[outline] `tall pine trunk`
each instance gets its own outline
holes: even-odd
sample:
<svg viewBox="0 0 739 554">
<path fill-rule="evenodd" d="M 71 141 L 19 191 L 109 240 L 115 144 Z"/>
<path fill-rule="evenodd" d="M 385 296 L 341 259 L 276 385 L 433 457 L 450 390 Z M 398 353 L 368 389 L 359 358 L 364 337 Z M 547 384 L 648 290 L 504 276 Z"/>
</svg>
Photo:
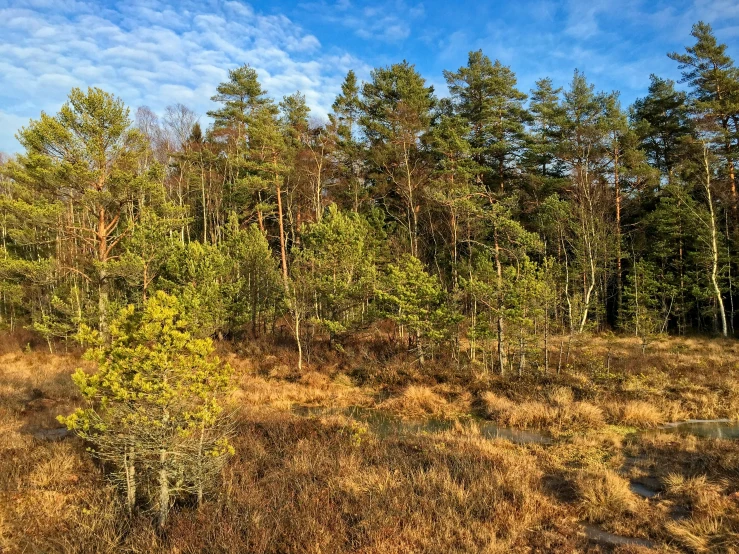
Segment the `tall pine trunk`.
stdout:
<svg viewBox="0 0 739 554">
<path fill-rule="evenodd" d="M 279 237 L 280 243 L 281 269 L 284 291 L 288 302 L 290 310 L 293 314 L 294 334 L 298 350 L 298 371 L 302 370 L 303 354 L 300 333 L 300 319 L 299 308 L 297 304 L 297 294 L 293 287 L 293 295 L 291 296 L 286 253 L 286 241 L 284 227 L 282 198 L 279 174 L 275 171 L 275 185 L 277 198 Z M 277 165 L 277 158 L 275 154 L 273 159 L 273 163 L 276 168 Z"/>
<path fill-rule="evenodd" d="M 166 466 L 167 460 L 167 453 L 165 449 L 161 449 L 159 461 L 160 465 L 159 478 L 159 506 L 158 523 L 160 528 L 164 527 L 168 514 L 170 501 L 169 474 Z"/>
<path fill-rule="evenodd" d="M 719 252 L 718 245 L 716 220 L 712 197 L 711 182 L 711 170 L 708 155 L 708 147 L 704 144 L 703 157 L 704 168 L 706 173 L 704 184 L 709 211 L 709 215 L 710 219 L 709 224 L 711 236 L 711 282 L 713 287 L 720 318 L 722 334 L 724 337 L 728 336 L 727 322 L 724 304 L 718 280 Z"/>
<path fill-rule="evenodd" d="M 497 333 L 498 361 L 501 375 L 505 374 L 505 368 L 506 358 L 504 348 L 504 338 L 505 326 L 502 312 L 503 306 L 503 302 L 502 298 L 503 292 L 503 283 L 502 266 L 500 258 L 500 249 L 498 240 L 497 229 L 494 233 L 494 254 L 496 269 L 498 290 L 497 307 Z"/>
</svg>

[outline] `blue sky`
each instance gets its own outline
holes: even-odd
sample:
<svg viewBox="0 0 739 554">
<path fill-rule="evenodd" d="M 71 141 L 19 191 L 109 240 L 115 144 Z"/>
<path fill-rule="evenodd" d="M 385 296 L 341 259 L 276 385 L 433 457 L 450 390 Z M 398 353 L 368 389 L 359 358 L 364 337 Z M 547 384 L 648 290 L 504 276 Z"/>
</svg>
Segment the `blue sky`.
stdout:
<svg viewBox="0 0 739 554">
<path fill-rule="evenodd" d="M 346 72 L 353 68 L 361 78 L 368 78 L 371 68 L 407 59 L 416 65 L 441 96 L 447 93 L 441 70 L 464 66 L 468 51 L 481 48 L 492 59 L 498 58 L 517 73 L 521 90 L 528 91 L 538 77 L 551 76 L 557 85 L 566 85 L 577 67 L 601 90 L 620 90 L 624 105 L 645 93 L 650 73 L 675 79 L 680 78 L 676 65 L 665 54 L 691 44 L 690 26 L 700 18 L 710 23 L 735 58 L 739 58 L 739 0 L 535 0 L 501 1 L 320 0 L 299 2 L 223 0 L 0 0 L 0 151 L 11 153 L 20 149 L 13 134 L 43 110 L 55 113 L 72 87 L 98 86 L 119 95 L 132 109 L 145 104 L 160 114 L 167 105 L 181 102 L 201 114 L 212 107 L 209 99 L 229 69 L 247 62 L 257 69 L 268 92 L 277 98 L 301 89 L 317 117 L 326 114 Z"/>
</svg>

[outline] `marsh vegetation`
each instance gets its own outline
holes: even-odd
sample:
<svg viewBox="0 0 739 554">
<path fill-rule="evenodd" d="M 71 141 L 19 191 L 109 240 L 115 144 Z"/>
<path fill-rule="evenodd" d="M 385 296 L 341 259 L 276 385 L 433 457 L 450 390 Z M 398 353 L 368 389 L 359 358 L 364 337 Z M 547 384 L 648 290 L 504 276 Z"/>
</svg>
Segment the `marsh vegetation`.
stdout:
<svg viewBox="0 0 739 554">
<path fill-rule="evenodd" d="M 502 377 L 483 371 L 459 372 L 442 363 L 419 366 L 415 358 L 402 355 L 390 362 L 375 358 L 370 347 L 361 364 L 330 349 L 316 353 L 316 366 L 301 374 L 286 364 L 295 353 L 288 347 L 263 345 L 239 352 L 220 344 L 221 357 L 233 367 L 236 385 L 225 405 L 234 412 L 233 456 L 222 470 L 223 485 L 198 504 L 195 497 L 178 499 L 163 530 L 142 503 L 135 516 L 128 516 L 125 499 L 75 436 L 47 437 L 39 430 L 59 428 L 56 417 L 85 403 L 69 377 L 75 367 L 93 368 L 76 354 L 54 355 L 7 344 L 2 357 L 2 396 L 0 545 L 8 552 L 519 552 L 733 552 L 739 543 L 739 441 L 675 433 L 661 425 L 682 418 L 738 418 L 739 410 L 735 343 L 700 339 L 674 339 L 655 345 L 655 353 L 645 358 L 635 339 L 620 339 L 607 346 L 619 352 L 610 374 L 593 374 L 592 365 L 607 342 L 594 338 L 573 349 L 573 364 L 561 372 L 532 378 Z M 491 424 L 531 430 L 550 439 L 514 441 L 483 432 Z M 395 377 L 387 382 L 378 379 L 381 370 Z M 702 378 L 695 379 L 694 366 L 700 365 Z M 680 356 L 668 353 L 680 345 Z"/>
</svg>

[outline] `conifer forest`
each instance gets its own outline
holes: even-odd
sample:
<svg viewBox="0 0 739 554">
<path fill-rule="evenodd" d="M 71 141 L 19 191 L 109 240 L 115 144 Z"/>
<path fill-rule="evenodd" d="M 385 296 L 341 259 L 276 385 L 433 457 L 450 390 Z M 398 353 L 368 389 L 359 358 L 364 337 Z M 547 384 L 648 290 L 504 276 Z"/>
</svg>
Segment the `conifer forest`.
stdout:
<svg viewBox="0 0 739 554">
<path fill-rule="evenodd" d="M 422 360 L 442 352 L 467 361 L 484 358 L 493 372 L 524 371 L 548 365 L 541 354 L 545 337 L 608 331 L 633 334 L 647 341 L 656 334 L 734 336 L 738 237 L 735 159 L 739 148 L 739 69 L 706 24 L 698 23 L 686 51 L 668 54 L 682 70 L 684 87 L 653 75 L 647 95 L 623 107 L 616 92 L 600 92 L 580 72 L 562 89 L 543 77 L 530 92 L 517 89 L 514 70 L 473 50 L 465 66 L 444 72 L 451 96 L 439 98 L 409 61 L 375 69 L 364 84 L 349 72 L 327 122 L 312 118 L 301 92 L 273 100 L 248 65 L 233 69 L 214 95 L 207 129 L 186 105 L 171 105 L 160 118 L 145 106 L 132 111 L 114 96 L 100 89 L 73 90 L 57 115 L 44 113 L 17 132 L 24 152 L 4 161 L 2 176 L 2 319 L 11 330 L 28 324 L 50 342 L 70 339 L 84 324 L 106 334 L 109 320 L 121 306 L 140 303 L 158 289 L 177 296 L 195 314 L 201 335 L 235 339 L 288 333 L 305 360 L 316 341 L 341 341 L 385 318 L 395 322 L 398 337 Z"/>
</svg>

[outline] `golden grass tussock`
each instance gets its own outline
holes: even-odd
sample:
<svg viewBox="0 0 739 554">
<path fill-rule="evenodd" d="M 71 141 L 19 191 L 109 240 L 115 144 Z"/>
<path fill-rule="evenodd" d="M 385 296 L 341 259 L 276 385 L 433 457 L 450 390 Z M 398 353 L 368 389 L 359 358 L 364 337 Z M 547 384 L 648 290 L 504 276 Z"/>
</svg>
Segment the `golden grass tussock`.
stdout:
<svg viewBox="0 0 739 554">
<path fill-rule="evenodd" d="M 442 418 L 450 416 L 455 413 L 455 408 L 443 397 L 435 392 L 431 388 L 420 386 L 412 385 L 408 387 L 398 396 L 390 398 L 380 403 L 378 407 L 393 414 L 407 419 Z"/>
<path fill-rule="evenodd" d="M 552 392 L 549 397 L 549 403 L 538 401 L 528 401 L 516 402 L 489 391 L 484 392 L 481 396 L 485 412 L 490 418 L 499 424 L 505 426 L 524 428 L 574 429 L 597 428 L 604 424 L 604 415 L 600 408 L 587 402 L 575 402 L 571 389 L 564 387 L 559 387 Z"/>
<path fill-rule="evenodd" d="M 557 407 L 564 408 L 570 406 L 574 401 L 574 394 L 571 388 L 563 386 L 559 386 L 550 392 L 549 399 L 550 403 Z"/>
<path fill-rule="evenodd" d="M 581 472 L 577 477 L 575 484 L 577 489 L 578 505 L 579 510 L 585 520 L 595 523 L 602 523 L 610 519 L 617 519 L 633 512 L 637 505 L 636 498 L 629 486 L 629 482 L 611 469 L 604 468 L 599 471 L 593 469 Z"/>
<path fill-rule="evenodd" d="M 718 517 L 729 508 L 732 502 L 724 493 L 726 487 L 725 483 L 718 483 L 709 481 L 706 475 L 700 475 L 688 477 L 678 473 L 670 473 L 663 480 L 666 495 L 677 502 L 682 506 L 690 508 L 692 512 L 711 517 Z"/>
<path fill-rule="evenodd" d="M 690 517 L 669 521 L 665 528 L 673 539 L 690 551 L 700 553 L 739 553 L 739 496 L 736 491 L 736 483 L 728 480 L 712 481 L 704 475 L 686 476 L 676 473 L 671 473 L 664 478 L 665 496 L 675 504 L 690 509 Z"/>
<path fill-rule="evenodd" d="M 487 415 L 493 419 L 497 420 L 504 417 L 514 409 L 515 403 L 507 398 L 497 395 L 491 391 L 486 391 L 481 396 L 484 406 Z"/>
<path fill-rule="evenodd" d="M 664 418 L 661 412 L 654 404 L 643 401 L 624 401 L 626 402 L 610 403 L 606 406 L 606 410 L 611 419 L 616 423 L 623 425 L 643 428 L 654 427 L 664 422 Z"/>
<path fill-rule="evenodd" d="M 735 519 L 731 528 L 725 518 L 705 516 L 680 520 L 670 521 L 666 524 L 666 529 L 674 540 L 689 551 L 697 553 L 736 554 L 739 550 L 739 522 Z"/>
<path fill-rule="evenodd" d="M 499 396 L 492 392 L 488 391 L 482 394 L 482 399 L 486 414 L 497 423 L 504 426 L 524 428 L 537 427 L 541 428 L 549 426 L 556 421 L 556 410 L 541 401 L 526 401 L 518 403 L 512 401 L 507 398 Z"/>
<path fill-rule="evenodd" d="M 69 443 L 63 443 L 52 450 L 45 450 L 49 458 L 36 461 L 32 470 L 28 475 L 28 480 L 32 487 L 39 489 L 55 488 L 62 486 L 66 483 L 73 482 L 78 479 L 76 473 L 80 468 L 80 461 L 78 456 Z"/>
<path fill-rule="evenodd" d="M 566 413 L 566 417 L 568 418 L 579 427 L 584 428 L 597 429 L 604 425 L 605 419 L 603 410 L 599 407 L 587 402 L 575 402 L 570 408 L 569 413 Z"/>
<path fill-rule="evenodd" d="M 354 387 L 355 385 L 351 378 L 347 375 L 343 373 L 337 373 L 332 380 L 333 384 L 342 387 Z"/>
<path fill-rule="evenodd" d="M 314 371 L 308 371 L 301 376 L 299 380 L 300 383 L 312 388 L 321 389 L 329 389 L 332 383 L 331 379 L 325 374 Z"/>
</svg>

